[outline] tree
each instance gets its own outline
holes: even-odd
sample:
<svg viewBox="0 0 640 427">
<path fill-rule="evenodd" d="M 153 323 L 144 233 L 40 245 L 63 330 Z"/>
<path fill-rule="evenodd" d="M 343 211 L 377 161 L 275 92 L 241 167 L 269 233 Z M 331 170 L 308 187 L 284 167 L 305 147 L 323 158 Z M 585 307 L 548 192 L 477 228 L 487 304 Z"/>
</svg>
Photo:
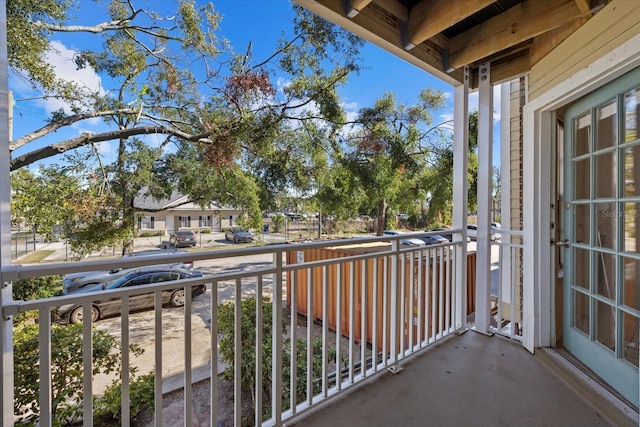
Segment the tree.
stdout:
<svg viewBox="0 0 640 427">
<path fill-rule="evenodd" d="M 331 128 L 344 121 L 337 90 L 350 74 L 358 71 L 358 51 L 363 41 L 296 6 L 293 33 L 290 38 L 279 42 L 270 56 L 263 59 L 255 58 L 251 43 L 240 53 L 235 53 L 228 42 L 216 33 L 221 17 L 211 4 L 199 5 L 190 0 L 174 0 L 175 11 L 164 15 L 147 8 L 137 8 L 135 0 L 112 0 L 105 3 L 109 19 L 100 23 L 85 24 L 71 14 L 71 2 L 63 0 L 15 0 L 9 3 L 7 17 L 10 34 L 9 62 L 13 73 L 21 75 L 41 91 L 42 97 L 65 101 L 65 108 L 54 112 L 46 125 L 10 142 L 12 152 L 20 148 L 24 153 L 11 158 L 11 169 L 16 170 L 61 153 L 74 152 L 75 165 L 85 165 L 86 173 L 104 182 L 105 193 L 117 198 L 108 205 L 120 218 L 102 233 L 106 244 L 108 236 L 130 236 L 134 226 L 132 199 L 145 187 L 156 198 L 166 197 L 176 189 L 204 206 L 213 200 L 245 208 L 253 224 L 260 222 L 258 196 L 267 194 L 263 189 L 303 185 L 308 168 L 299 159 L 314 158 L 292 150 L 296 140 L 288 137 L 303 127 Z M 45 59 L 51 50 L 50 37 L 60 33 L 74 33 L 96 38 L 95 48 L 77 52 L 73 59 L 78 69 L 94 69 L 109 86 L 104 88 L 86 88 L 57 74 Z M 66 129 L 100 118 L 105 124 L 96 131 L 61 139 L 41 146 L 41 142 Z M 116 144 L 116 161 L 105 165 L 93 144 L 106 141 Z M 285 88 L 277 91 L 276 78 L 289 79 Z M 151 147 L 148 142 L 152 135 L 160 142 Z M 311 150 L 318 148 L 312 144 L 303 148 Z M 205 176 L 208 186 L 200 182 Z M 93 233 L 94 242 L 100 236 Z"/>
<path fill-rule="evenodd" d="M 453 201 L 457 196 L 453 191 L 453 150 L 450 137 L 442 139 L 440 143 L 432 147 L 428 161 L 429 169 L 425 177 L 424 185 L 432 194 L 429 204 L 428 224 L 450 224 L 452 219 Z M 477 111 L 469 114 L 469 148 L 468 171 L 468 211 L 475 211 L 477 203 L 477 170 L 478 166 L 477 157 Z"/>
<path fill-rule="evenodd" d="M 421 195 L 420 178 L 425 171 L 425 160 L 429 153 L 428 135 L 425 131 L 432 123 L 431 113 L 444 105 L 445 97 L 443 93 L 425 88 L 420 94 L 418 103 L 412 106 L 398 105 L 392 93 L 387 94 L 378 100 L 373 107 L 360 109 L 357 120 L 358 125 L 355 131 L 347 136 L 344 152 L 338 154 L 337 161 L 338 165 L 332 186 L 346 188 L 360 197 L 368 211 L 375 211 L 377 215 L 377 234 L 381 235 L 387 223 L 388 210 L 390 206 L 409 208 Z"/>
</svg>

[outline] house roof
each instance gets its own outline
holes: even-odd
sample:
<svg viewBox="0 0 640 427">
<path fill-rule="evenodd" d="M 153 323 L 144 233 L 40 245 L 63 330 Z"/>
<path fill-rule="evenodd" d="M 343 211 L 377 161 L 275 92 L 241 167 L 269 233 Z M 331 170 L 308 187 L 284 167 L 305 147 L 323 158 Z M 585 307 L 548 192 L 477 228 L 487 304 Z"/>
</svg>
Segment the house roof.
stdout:
<svg viewBox="0 0 640 427">
<path fill-rule="evenodd" d="M 186 210 L 203 209 L 200 205 L 189 200 L 189 197 L 175 190 L 172 193 L 168 198 L 158 200 L 148 194 L 146 188 L 141 190 L 139 194 L 134 197 L 133 205 L 136 209 L 148 211 L 160 211 L 169 209 L 180 210 Z M 234 209 L 219 205 L 215 202 L 211 202 L 207 208 L 205 209 L 214 210 Z"/>
<path fill-rule="evenodd" d="M 464 66 L 469 66 L 471 78 L 470 87 L 477 87 L 478 70 L 482 63 L 491 62 L 491 83 L 497 83 L 515 78 L 525 73 L 536 63 L 588 20 L 611 0 L 366 0 L 293 0 L 302 6 L 413 64 L 446 82 L 455 86 L 462 82 Z"/>
</svg>

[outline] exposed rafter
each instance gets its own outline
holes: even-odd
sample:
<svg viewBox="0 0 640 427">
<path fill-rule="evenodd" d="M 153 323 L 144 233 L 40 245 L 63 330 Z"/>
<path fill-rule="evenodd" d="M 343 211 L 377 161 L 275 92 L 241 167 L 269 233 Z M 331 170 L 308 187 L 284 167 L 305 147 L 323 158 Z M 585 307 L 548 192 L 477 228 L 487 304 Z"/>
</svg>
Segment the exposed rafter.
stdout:
<svg viewBox="0 0 640 427">
<path fill-rule="evenodd" d="M 345 4 L 345 13 L 347 17 L 352 18 L 362 11 L 372 0 L 343 0 Z"/>
<path fill-rule="evenodd" d="M 450 27 L 452 22 L 458 22 L 470 16 L 495 2 L 495 0 L 479 0 L 475 1 L 461 0 L 435 0 L 431 1 L 422 1 L 410 10 L 408 25 L 408 43 L 404 49 L 410 49 L 440 33 Z"/>
<path fill-rule="evenodd" d="M 522 42 L 559 27 L 582 16 L 578 9 L 574 0 L 538 0 L 523 3 L 510 9 L 501 15 L 490 19 L 451 39 L 450 48 L 450 66 L 455 69 L 471 64 L 497 52 L 507 49 Z"/>
<path fill-rule="evenodd" d="M 585 14 L 590 13 L 590 8 L 591 10 L 590 4 L 590 0 L 574 0 L 577 6 L 581 13 Z"/>
<path fill-rule="evenodd" d="M 477 87 L 478 63 L 487 62 L 491 64 L 491 79 L 494 83 L 521 76 L 543 57 L 553 50 L 612 0 L 293 0 L 301 5 L 452 85 L 460 84 L 463 77 L 462 68 L 470 66 L 471 88 Z"/>
</svg>

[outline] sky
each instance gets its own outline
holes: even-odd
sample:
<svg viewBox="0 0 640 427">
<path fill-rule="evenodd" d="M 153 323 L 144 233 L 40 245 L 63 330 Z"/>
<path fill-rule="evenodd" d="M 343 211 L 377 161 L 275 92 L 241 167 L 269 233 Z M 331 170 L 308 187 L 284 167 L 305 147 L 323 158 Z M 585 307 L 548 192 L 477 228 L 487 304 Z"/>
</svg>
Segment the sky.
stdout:
<svg viewBox="0 0 640 427">
<path fill-rule="evenodd" d="M 348 116 L 354 117 L 360 108 L 372 106 L 376 99 L 388 92 L 394 92 L 399 103 L 411 104 L 417 101 L 419 92 L 427 86 L 445 92 L 448 96 L 447 107 L 434 114 L 434 124 L 453 119 L 453 87 L 370 43 L 366 44 L 361 53 L 365 65 L 358 76 L 354 76 L 340 91 L 343 104 Z M 250 42 L 256 57 L 266 57 L 274 48 L 276 42 L 283 32 L 291 30 L 293 14 L 289 0 L 214 0 L 213 4 L 223 18 L 218 32 L 230 41 L 236 52 L 244 51 Z M 30 99 L 38 95 L 24 82 L 10 76 L 10 89 L 15 93 L 13 138 L 19 137 L 44 125 L 52 112 L 63 106 L 60 102 L 54 99 Z M 86 48 L 86 39 L 75 34 L 58 34 L 53 37 L 52 52 L 48 60 L 61 75 L 70 76 L 92 88 L 103 88 L 108 86 L 107 77 L 98 75 L 89 69 L 77 71 L 71 59 L 76 49 Z M 43 140 L 43 144 L 57 141 L 62 137 L 77 136 L 83 132 L 92 132 L 92 126 L 101 126 L 98 119 L 57 133 Z M 94 0 L 80 0 L 77 15 L 83 22 L 96 23 L 105 18 L 95 14 Z M 499 139 L 500 101 L 499 86 L 494 92 L 494 141 Z M 160 10 L 167 0 L 135 0 L 137 7 L 147 6 Z M 98 148 L 107 157 L 114 152 L 114 143 L 101 143 Z M 470 95 L 470 109 L 477 109 L 477 92 Z M 494 142 L 494 165 L 499 165 L 499 150 Z M 50 159 L 43 163 L 56 162 L 60 159 Z M 16 154 L 26 152 L 19 149 Z"/>
</svg>

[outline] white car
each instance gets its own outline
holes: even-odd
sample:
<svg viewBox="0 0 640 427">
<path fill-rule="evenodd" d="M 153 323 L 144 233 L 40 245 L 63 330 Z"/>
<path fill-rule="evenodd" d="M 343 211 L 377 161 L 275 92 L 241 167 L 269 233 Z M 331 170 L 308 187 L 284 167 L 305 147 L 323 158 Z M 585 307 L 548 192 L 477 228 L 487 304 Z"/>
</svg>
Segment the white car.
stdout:
<svg viewBox="0 0 640 427">
<path fill-rule="evenodd" d="M 407 239 L 402 239 L 400 240 L 401 244 L 411 246 L 426 246 L 426 242 L 421 239 L 415 238 L 405 238 Z M 399 231 L 393 230 L 384 230 L 382 235 L 392 236 L 406 234 L 404 233 Z"/>
</svg>

